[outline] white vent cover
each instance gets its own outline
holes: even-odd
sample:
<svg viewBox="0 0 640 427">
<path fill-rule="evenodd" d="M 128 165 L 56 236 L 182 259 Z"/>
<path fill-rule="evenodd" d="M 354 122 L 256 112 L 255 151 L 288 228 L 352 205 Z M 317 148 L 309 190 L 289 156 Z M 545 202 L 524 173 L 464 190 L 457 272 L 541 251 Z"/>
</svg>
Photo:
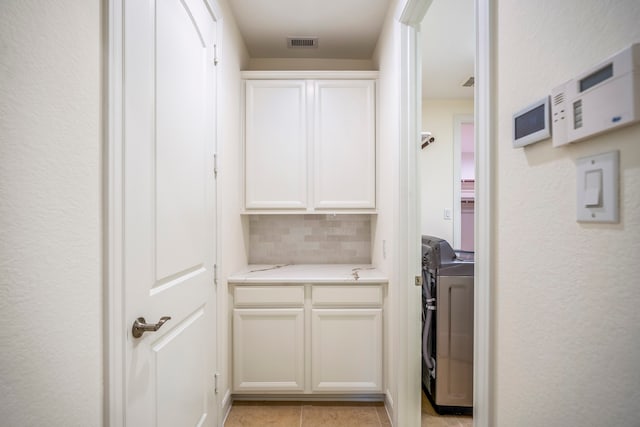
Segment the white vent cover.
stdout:
<svg viewBox="0 0 640 427">
<path fill-rule="evenodd" d="M 287 37 L 287 48 L 318 48 L 318 37 Z"/>
</svg>

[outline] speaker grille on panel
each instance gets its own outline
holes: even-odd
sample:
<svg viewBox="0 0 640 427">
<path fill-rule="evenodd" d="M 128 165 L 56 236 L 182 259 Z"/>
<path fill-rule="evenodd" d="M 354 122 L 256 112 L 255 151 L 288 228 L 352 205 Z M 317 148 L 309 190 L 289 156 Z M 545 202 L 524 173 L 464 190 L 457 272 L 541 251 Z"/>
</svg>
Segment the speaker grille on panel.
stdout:
<svg viewBox="0 0 640 427">
<path fill-rule="evenodd" d="M 558 105 L 564 102 L 564 92 L 562 92 L 556 95 L 555 95 L 553 99 L 554 105 Z"/>
<path fill-rule="evenodd" d="M 286 39 L 288 48 L 318 48 L 318 37 L 290 37 Z"/>
</svg>

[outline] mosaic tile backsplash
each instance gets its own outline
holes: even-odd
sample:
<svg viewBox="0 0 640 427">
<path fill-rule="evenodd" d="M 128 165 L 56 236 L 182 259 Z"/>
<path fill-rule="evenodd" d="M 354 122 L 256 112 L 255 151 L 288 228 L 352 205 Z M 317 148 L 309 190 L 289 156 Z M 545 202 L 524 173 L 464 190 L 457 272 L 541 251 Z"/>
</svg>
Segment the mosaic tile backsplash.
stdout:
<svg viewBox="0 0 640 427">
<path fill-rule="evenodd" d="M 251 215 L 249 222 L 249 264 L 256 264 L 361 264 L 371 264 L 371 215 Z"/>
</svg>

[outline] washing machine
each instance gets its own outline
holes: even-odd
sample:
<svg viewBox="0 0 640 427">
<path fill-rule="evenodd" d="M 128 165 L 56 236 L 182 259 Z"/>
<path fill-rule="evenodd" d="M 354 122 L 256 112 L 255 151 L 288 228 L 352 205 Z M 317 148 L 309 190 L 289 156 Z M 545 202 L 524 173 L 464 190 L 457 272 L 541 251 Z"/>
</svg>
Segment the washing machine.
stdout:
<svg viewBox="0 0 640 427">
<path fill-rule="evenodd" d="M 473 351 L 474 329 L 474 252 L 454 250 L 446 240 L 437 237 L 424 235 L 422 239 L 422 272 L 423 276 L 422 295 L 423 322 L 422 347 L 422 384 L 426 395 L 436 411 L 441 414 L 472 414 L 473 396 Z"/>
</svg>

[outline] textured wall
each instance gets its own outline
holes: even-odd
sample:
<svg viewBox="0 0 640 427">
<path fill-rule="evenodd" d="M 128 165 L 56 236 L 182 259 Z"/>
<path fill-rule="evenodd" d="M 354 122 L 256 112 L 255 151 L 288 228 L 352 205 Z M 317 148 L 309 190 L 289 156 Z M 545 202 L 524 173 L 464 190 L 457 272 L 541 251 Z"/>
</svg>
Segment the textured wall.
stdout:
<svg viewBox="0 0 640 427">
<path fill-rule="evenodd" d="M 311 264 L 328 263 L 343 264 L 347 263 L 366 264 L 371 263 L 371 228 L 370 215 L 252 215 L 249 220 L 250 238 L 249 264 Z"/>
<path fill-rule="evenodd" d="M 0 326 L 0 423 L 4 426 L 100 426 L 102 421 L 102 322 L 101 237 L 101 0 L 3 0 L 0 5 Z"/>
<path fill-rule="evenodd" d="M 494 352 L 497 377 L 493 378 L 495 389 L 496 427 L 519 426 L 606 426 L 637 427 L 640 396 L 640 285 L 640 124 L 569 146 L 554 149 L 549 140 L 521 149 L 511 148 L 511 114 L 520 108 L 548 94 L 551 89 L 640 38 L 640 4 L 637 0 L 597 1 L 571 0 L 511 0 L 498 3 L 497 62 L 496 163 L 495 212 L 496 248 L 492 255 L 496 266 L 494 297 L 496 331 Z M 576 222 L 576 159 L 617 149 L 621 152 L 620 195 L 621 220 L 619 224 L 585 224 Z"/>
</svg>

